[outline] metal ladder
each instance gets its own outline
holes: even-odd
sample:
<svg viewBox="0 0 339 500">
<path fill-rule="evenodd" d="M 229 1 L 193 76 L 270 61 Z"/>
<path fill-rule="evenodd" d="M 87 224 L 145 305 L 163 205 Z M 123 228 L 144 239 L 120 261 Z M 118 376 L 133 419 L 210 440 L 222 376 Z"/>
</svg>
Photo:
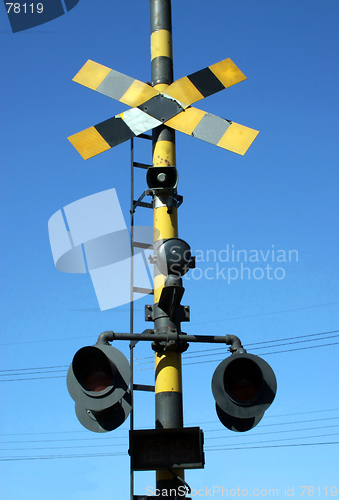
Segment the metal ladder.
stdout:
<svg viewBox="0 0 339 500">
<path fill-rule="evenodd" d="M 135 201 L 134 186 L 134 169 L 138 168 L 147 170 L 151 165 L 137 162 L 134 159 L 135 154 L 134 147 L 134 140 L 132 137 L 131 142 L 131 175 L 130 216 L 131 238 L 131 260 L 130 283 L 130 334 L 134 333 L 134 293 L 154 294 L 154 290 L 150 290 L 134 286 L 134 263 L 133 259 L 134 255 L 134 248 L 149 248 L 149 245 L 134 240 L 134 221 L 136 208 L 141 207 L 153 209 L 153 204 L 143 201 L 144 197 L 151 194 L 148 190 L 144 191 L 142 195 Z M 134 385 L 133 368 L 133 350 L 138 341 L 131 341 L 129 345 L 130 349 L 130 359 L 131 379 L 130 388 L 132 409 L 130 413 L 130 430 L 133 431 L 134 427 L 133 390 L 155 391 L 152 386 Z M 130 466 L 130 500 L 142 500 L 146 499 L 146 495 L 134 495 L 134 472 Z M 137 139 L 152 140 L 152 136 L 147 134 L 142 134 L 137 137 Z"/>
</svg>

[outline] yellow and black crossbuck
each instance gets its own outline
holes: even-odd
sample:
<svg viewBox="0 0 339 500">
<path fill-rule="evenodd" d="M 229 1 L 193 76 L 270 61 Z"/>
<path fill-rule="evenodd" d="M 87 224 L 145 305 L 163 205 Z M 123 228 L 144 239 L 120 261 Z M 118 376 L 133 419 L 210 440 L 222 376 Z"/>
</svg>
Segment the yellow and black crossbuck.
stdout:
<svg viewBox="0 0 339 500">
<path fill-rule="evenodd" d="M 242 81 L 247 78 L 229 58 L 224 60 L 176 81 L 167 87 L 165 92 L 160 92 L 156 88 L 90 60 L 89 59 L 73 79 L 73 81 L 130 106 L 129 110 L 69 137 L 70 141 L 84 159 L 90 158 L 113 147 L 162 124 L 184 133 L 241 155 L 245 154 L 259 132 L 255 130 L 195 108 L 191 104 Z"/>
</svg>

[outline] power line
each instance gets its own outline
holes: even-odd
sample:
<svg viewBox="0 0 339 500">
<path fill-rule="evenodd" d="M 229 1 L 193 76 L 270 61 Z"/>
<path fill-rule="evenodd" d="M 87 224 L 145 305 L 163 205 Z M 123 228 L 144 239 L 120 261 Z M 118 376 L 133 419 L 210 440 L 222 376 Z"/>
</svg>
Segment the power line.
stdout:
<svg viewBox="0 0 339 500">
<path fill-rule="evenodd" d="M 48 450 L 65 449 L 69 449 L 90 448 L 112 447 L 114 447 L 128 446 L 127 440 L 125 443 L 117 444 L 100 444 L 94 445 L 66 446 L 44 447 L 35 447 L 13 448 L 9 449 L 5 448 L 0 448 L 0 451 L 9 451 L 40 450 Z"/>
<path fill-rule="evenodd" d="M 22 436 L 58 434 L 84 434 L 89 432 L 85 430 L 75 430 L 73 431 L 53 431 L 43 432 L 15 433 L 0 433 L 0 436 Z M 277 418 L 300 415 L 305 415 L 335 411 L 339 411 L 339 408 L 329 408 L 331 409 L 314 410 L 310 410 L 303 412 L 298 412 L 288 413 L 273 415 L 265 415 L 265 420 L 272 418 Z M 67 441 L 72 440 L 88 440 L 101 439 L 104 437 L 94 437 L 90 438 L 78 438 L 66 439 Z M 207 421 L 199 422 L 200 425 L 214 423 L 219 423 L 219 420 L 214 420 L 212 421 Z M 105 436 L 105 440 L 108 439 L 112 439 L 116 440 L 117 437 L 112 438 Z M 319 421 L 323 419 L 316 419 L 314 420 L 310 420 L 305 422 Z M 187 425 L 199 425 L 195 422 L 191 422 Z M 304 423 L 305 421 L 298 421 L 294 423 Z M 16 441 L 16 443 L 26 442 L 28 441 Z M 122 430 L 114 432 L 116 437 L 116 432 L 123 432 Z M 260 428 L 266 426 L 261 424 Z M 280 425 L 284 425 L 284 423 L 280 423 Z M 205 430 L 205 432 L 209 432 L 209 430 Z M 215 429 L 218 430 L 225 430 L 223 429 Z M 38 442 L 44 442 L 42 441 L 35 441 Z M 286 432 L 284 431 L 278 431 L 281 432 Z M 1 443 L 5 443 L 4 441 Z"/>
<path fill-rule="evenodd" d="M 290 349 L 279 351 L 270 352 L 264 353 L 260 353 L 259 356 L 263 355 L 263 356 L 272 354 L 276 354 L 289 352 L 296 351 L 305 350 L 324 347 L 331 346 L 339 344 L 339 342 L 335 342 L 337 343 L 321 344 L 323 345 L 305 347 Z M 223 361 L 223 359 L 216 359 L 218 360 L 212 359 L 214 360 L 199 361 L 197 362 L 183 363 L 183 365 L 187 365 L 198 364 L 213 362 Z"/>
<path fill-rule="evenodd" d="M 302 415 L 308 415 L 314 413 L 319 413 L 335 411 L 339 411 L 339 408 L 335 408 L 331 409 L 313 410 L 310 411 L 302 412 L 296 412 L 284 414 L 272 415 L 265 415 L 265 420 L 269 419 L 270 418 L 277 418 L 289 416 Z M 214 421 L 210 421 L 200 422 L 200 424 L 206 424 L 219 422 L 219 420 L 212 420 Z M 190 424 L 191 425 L 199 425 L 195 422 Z M 262 427 L 262 426 L 263 425 L 259 426 Z"/>
<path fill-rule="evenodd" d="M 123 437 L 105 438 L 104 443 L 107 443 L 108 439 L 114 440 L 114 443 L 107 444 L 90 444 L 70 446 L 54 446 L 11 448 L 2 448 L 1 451 L 47 450 L 66 449 L 92 448 L 109 447 L 115 447 L 128 446 L 127 439 L 127 434 Z M 17 441 L 1 441 L 2 444 L 44 444 L 48 443 L 71 442 L 97 441 L 102 438 L 97 437 L 91 438 L 53 439 L 32 440 L 26 441 L 19 440 Z M 338 427 L 338 423 L 334 425 L 295 429 L 281 430 L 252 434 L 251 437 L 270 434 L 279 434 L 289 432 L 296 432 L 323 429 Z M 264 443 L 277 441 L 283 441 L 297 439 L 305 439 L 334 435 L 338 435 L 339 433 L 335 433 L 329 434 L 286 438 L 288 439 L 281 438 L 273 440 L 256 441 L 251 443 L 242 443 L 243 447 L 249 444 Z M 334 417 L 293 422 L 284 422 L 272 425 L 298 424 L 306 422 L 314 422 L 335 419 L 339 419 L 339 417 Z M 206 440 L 222 439 L 226 439 L 230 438 L 237 439 L 241 436 L 248 437 L 248 435 L 239 433 L 237 436 L 225 436 L 207 437 Z M 211 432 L 220 431 L 220 429 L 213 429 L 204 432 Z M 233 446 L 232 442 L 231 444 L 216 445 L 217 447 L 222 446 Z M 121 443 L 116 443 L 117 439 L 121 440 Z M 214 450 L 214 445 L 209 447 Z M 323 410 L 326 411 L 333 411 L 331 410 Z"/>
<path fill-rule="evenodd" d="M 328 437 L 336 435 L 339 435 L 338 431 L 337 433 L 324 434 L 309 436 L 292 437 L 288 438 L 279 438 L 270 440 L 256 441 L 245 443 L 246 447 L 248 445 L 256 444 L 271 443 L 279 441 L 284 441 L 282 442 L 298 439 L 310 439 L 322 437 Z M 220 449 L 224 450 L 229 449 L 233 449 L 233 444 L 224 445 L 217 445 L 208 447 L 206 450 L 216 449 Z M 221 449 L 220 446 L 224 446 Z M 227 448 L 224 447 L 227 446 Z"/>
<path fill-rule="evenodd" d="M 51 446 L 35 447 L 13 448 L 0 448 L 0 451 L 12 451 L 35 450 L 44 450 L 67 449 L 89 448 L 98 447 L 114 447 L 127 446 L 127 434 L 125 437 L 117 438 L 108 438 L 114 440 L 114 443 L 104 444 L 90 444 L 70 446 Z M 69 442 L 80 441 L 82 442 L 87 441 L 97 440 L 101 438 L 85 438 L 83 439 L 63 439 L 24 441 L 1 441 L 2 444 L 11 444 L 52 443 L 61 442 L 65 441 Z M 339 426 L 339 424 L 334 424 L 334 425 L 296 429 L 289 429 L 251 434 L 251 437 L 262 436 L 260 435 L 277 434 L 314 430 L 327 429 L 337 427 Z M 248 435 L 241 433 L 235 436 L 233 435 L 209 437 L 206 437 L 205 440 L 226 439 L 238 439 L 240 436 L 245 437 L 249 437 Z M 286 439 L 277 439 L 280 441 L 297 439 L 321 437 L 323 436 L 338 435 L 339 433 L 333 433 L 335 434 L 316 435 L 310 436 L 294 437 Z M 117 439 L 123 440 L 123 443 L 116 443 Z M 223 445 L 222 446 L 233 446 L 233 443 Z M 104 443 L 107 443 L 108 439 L 105 439 Z M 271 442 L 266 440 L 262 442 Z M 252 443 L 244 443 L 247 444 L 254 444 Z M 210 431 L 204 431 L 205 433 Z M 222 445 L 215 445 L 220 446 Z"/>
<path fill-rule="evenodd" d="M 210 320 L 206 322 L 192 323 L 191 322 L 192 326 L 200 325 L 205 324 L 209 324 L 215 322 L 220 322 L 233 320 L 238 319 L 244 319 L 269 315 L 280 314 L 284 313 L 310 309 L 329 306 L 335 305 L 339 304 L 339 302 L 330 303 L 310 306 L 299 308 L 277 311 L 270 312 L 244 316 L 238 317 L 226 318 L 215 320 Z M 7 346 L 27 344 L 47 342 L 54 342 L 74 340 L 88 338 L 92 338 L 88 336 L 84 337 L 69 337 L 57 339 L 56 338 L 50 339 L 46 339 L 26 341 L 3 343 L 0 344 L 2 346 Z M 82 310 L 75 310 L 78 311 L 84 311 Z M 96 312 L 100 312 L 99 310 Z"/>
<path fill-rule="evenodd" d="M 208 324 L 215 322 L 220 322 L 233 320 L 238 319 L 244 319 L 263 316 L 269 315 L 278 314 L 289 312 L 299 311 L 309 309 L 328 306 L 335 305 L 339 304 L 339 302 L 333 302 L 335 303 L 330 303 L 305 307 L 292 309 L 277 311 L 270 312 L 244 316 L 238 317 L 227 318 L 216 320 L 211 320 L 206 322 L 194 323 L 193 324 L 193 325 Z"/>
<path fill-rule="evenodd" d="M 339 444 L 339 440 L 338 442 L 332 442 L 302 443 L 296 444 L 274 445 L 255 446 L 247 447 L 235 447 L 231 448 L 232 452 L 234 450 L 240 450 L 257 449 L 272 448 L 293 447 L 313 446 L 324 445 L 328 445 Z M 204 451 L 210 451 L 226 451 L 230 449 L 226 448 L 224 449 L 208 449 Z"/>
<path fill-rule="evenodd" d="M 280 339 L 276 339 L 267 341 L 263 341 L 250 344 L 246 344 L 246 347 L 255 346 L 262 344 L 281 342 L 286 341 L 300 339 L 304 339 L 307 337 L 313 337 L 335 333 L 339 332 L 339 330 L 335 330 L 333 331 L 323 332 L 315 334 L 311 334 Z M 205 353 L 208 351 L 217 351 L 217 354 L 223 352 L 224 352 L 224 348 L 216 347 L 218 348 L 214 348 L 199 350 L 192 351 L 188 352 L 194 356 L 185 355 L 186 360 L 187 359 L 195 356 L 196 353 Z M 310 342 L 318 340 L 316 339 L 310 339 L 296 342 L 289 342 L 285 344 L 281 344 L 281 346 L 288 345 L 293 343 L 306 342 Z M 135 363 L 136 365 L 150 362 L 154 361 L 152 357 L 147 357 L 143 358 L 134 358 L 137 359 L 149 359 L 153 361 L 149 361 L 141 363 Z M 333 338 L 339 336 L 339 335 L 334 335 L 329 337 L 323 337 L 319 340 L 322 340 L 328 338 Z M 260 349 L 260 346 L 255 348 Z M 207 357 L 211 354 L 206 354 Z M 268 348 L 267 346 L 262 348 Z M 255 350 L 252 347 L 251 350 Z M 275 347 L 280 347 L 279 345 Z"/>
<path fill-rule="evenodd" d="M 44 375 L 48 373 L 57 373 L 67 371 L 69 365 L 58 365 L 58 366 L 16 369 L 4 370 L 0 370 L 0 377 L 9 376 L 31 375 Z M 270 352 L 260 353 L 260 355 L 266 355 L 283 353 L 331 346 L 339 344 L 339 342 L 330 343 L 282 350 Z M 211 354 L 206 353 L 207 350 L 192 351 L 191 355 L 185 356 L 184 360 L 205 357 L 216 356 L 224 351 L 218 347 L 213 349 L 208 349 L 208 351 L 215 351 Z M 253 344 L 247 344 L 256 346 L 259 344 L 278 342 L 309 337 L 314 337 L 339 332 L 339 330 L 335 330 L 333 331 L 325 332 L 281 339 L 277 339 L 268 341 L 260 342 Z M 54 375 L 52 376 L 43 376 L 7 379 L 0 379 L 0 382 L 7 382 L 20 381 L 37 380 L 59 378 L 64 378 L 66 375 Z M 214 362 L 222 361 L 222 359 L 212 359 L 204 361 L 188 362 L 183 361 L 183 365 L 190 365 Z M 281 347 L 287 345 L 315 341 L 312 339 L 305 340 L 297 340 L 275 346 L 273 347 Z M 151 357 L 135 358 L 135 360 L 144 360 L 140 363 L 136 363 L 134 365 L 149 364 L 153 363 L 153 358 Z M 135 371 L 141 371 L 153 369 L 153 365 L 152 367 L 142 368 L 135 368 Z M 338 337 L 339 335 L 334 335 L 332 336 L 322 337 L 321 340 Z M 253 347 L 251 351 L 259 349 L 259 351 L 261 347 Z M 264 349 L 272 348 L 273 346 L 262 347 Z M 203 352 L 204 354 L 199 355 L 198 352 Z M 29 372 L 29 370 L 33 370 L 33 372 Z"/>
<path fill-rule="evenodd" d="M 300 336 L 296 336 L 287 338 L 270 340 L 266 341 L 257 342 L 248 344 L 246 342 L 246 347 L 257 346 L 261 346 L 259 345 L 264 344 L 280 342 L 299 339 L 304 339 L 307 337 L 315 337 L 323 335 L 326 335 L 339 332 L 339 330 L 335 330 L 333 331 L 323 332 L 315 334 L 309 334 Z M 222 351 L 222 350 L 219 346 L 218 348 L 214 348 L 194 351 L 190 351 L 190 353 L 197 353 L 209 351 Z M 298 343 L 296 342 L 289 342 L 286 344 L 281 344 L 284 345 L 289 345 L 292 343 Z M 309 340 L 305 340 L 302 342 L 310 342 L 314 340 L 310 339 Z M 331 337 L 324 337 L 319 340 L 323 340 L 325 338 L 333 338 Z M 332 337 L 336 337 L 339 335 L 335 335 Z M 314 339 L 315 342 L 318 339 Z M 253 348 L 250 349 L 253 350 Z"/>
<path fill-rule="evenodd" d="M 119 452 L 115 453 L 90 454 L 62 455 L 57 455 L 29 457 L 8 457 L 0 458 L 0 461 L 15 461 L 38 460 L 60 459 L 73 458 L 91 458 L 121 456 L 128 456 L 128 452 Z"/>
<path fill-rule="evenodd" d="M 339 427 L 339 424 L 333 424 L 335 425 L 313 427 L 297 429 L 288 429 L 276 431 L 267 431 L 260 433 L 254 433 L 250 435 L 254 437 L 262 435 L 274 434 L 287 433 L 305 431 L 312 430 L 325 429 L 330 428 Z M 204 438 L 204 440 L 225 439 L 236 439 L 239 437 L 234 435 L 232 436 L 229 435 L 225 436 L 220 436 L 208 437 Z M 210 432 L 205 430 L 204 432 Z M 244 434 L 239 434 L 242 435 Z"/>
<path fill-rule="evenodd" d="M 66 365 L 59 365 L 57 366 L 38 367 L 28 368 L 12 369 L 0 370 L 0 374 L 3 373 L 20 371 L 37 370 L 49 370 L 62 368 L 63 369 L 68 368 L 68 366 Z"/>
<path fill-rule="evenodd" d="M 54 455 L 30 457 L 6 457 L 0 458 L 0 461 L 17 461 L 40 460 L 63 459 L 74 458 L 96 458 L 105 457 L 124 456 L 128 456 L 128 452 L 116 452 L 118 453 L 86 454 L 64 455 Z M 329 442 L 304 443 L 292 444 L 272 445 L 250 446 L 236 447 L 220 449 L 207 449 L 204 451 L 209 452 L 213 451 L 215 452 L 219 451 L 236 450 L 261 449 L 272 448 L 295 447 L 313 446 L 317 446 L 332 445 L 339 444 L 339 441 L 333 441 Z"/>
</svg>

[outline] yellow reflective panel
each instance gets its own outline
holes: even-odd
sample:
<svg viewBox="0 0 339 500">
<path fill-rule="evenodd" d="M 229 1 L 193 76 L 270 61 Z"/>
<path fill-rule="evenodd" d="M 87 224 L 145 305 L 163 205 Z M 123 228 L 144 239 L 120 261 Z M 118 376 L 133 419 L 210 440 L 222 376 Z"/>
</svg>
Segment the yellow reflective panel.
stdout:
<svg viewBox="0 0 339 500">
<path fill-rule="evenodd" d="M 226 88 L 231 86 L 244 80 L 247 78 L 241 71 L 233 62 L 230 58 L 229 58 L 213 65 L 209 66 L 209 68 L 222 83 Z"/>
<path fill-rule="evenodd" d="M 164 275 L 158 275 L 154 277 L 154 303 L 158 303 L 160 299 L 161 293 L 164 287 L 165 277 Z"/>
<path fill-rule="evenodd" d="M 181 356 L 179 353 L 167 351 L 166 354 L 158 353 L 155 356 L 155 393 L 166 392 L 182 392 L 181 375 Z"/>
<path fill-rule="evenodd" d="M 72 80 L 82 85 L 91 89 L 96 90 L 97 88 L 111 71 L 111 69 L 107 67 L 97 63 L 89 59 Z"/>
<path fill-rule="evenodd" d="M 109 145 L 94 127 L 91 127 L 69 137 L 67 138 L 72 144 L 75 148 L 85 160 L 90 158 L 111 148 Z"/>
<path fill-rule="evenodd" d="M 197 126 L 205 115 L 207 112 L 191 107 L 188 108 L 164 123 L 168 126 L 176 130 L 189 135 L 192 135 L 192 133 Z"/>
<path fill-rule="evenodd" d="M 153 88 L 146 84 L 138 80 L 134 80 L 132 84 L 119 100 L 119 101 L 132 107 L 137 107 L 158 94 L 159 92 Z"/>
<path fill-rule="evenodd" d="M 159 30 L 151 33 L 151 60 L 157 57 L 162 56 L 168 57 L 172 59 L 172 35 L 169 31 L 165 30 Z"/>
<path fill-rule="evenodd" d="M 236 123 L 232 122 L 230 126 L 217 144 L 220 147 L 241 155 L 244 155 L 252 143 L 259 133 L 260 132 Z"/>
<path fill-rule="evenodd" d="M 154 148 L 153 155 L 153 166 L 157 167 L 162 166 L 175 166 L 176 164 L 175 143 L 168 141 L 157 141 Z"/>
<path fill-rule="evenodd" d="M 177 227 L 178 227 L 177 214 L 177 209 L 173 208 L 171 213 L 169 215 L 167 206 L 161 206 L 153 210 L 153 227 L 157 234 L 161 233 L 161 239 L 166 239 L 176 237 L 178 236 L 178 232 Z"/>
<path fill-rule="evenodd" d="M 187 76 L 176 81 L 169 86 L 166 90 L 166 94 L 178 100 L 187 105 L 189 105 L 200 100 L 204 98 L 204 97 L 192 83 Z"/>
</svg>

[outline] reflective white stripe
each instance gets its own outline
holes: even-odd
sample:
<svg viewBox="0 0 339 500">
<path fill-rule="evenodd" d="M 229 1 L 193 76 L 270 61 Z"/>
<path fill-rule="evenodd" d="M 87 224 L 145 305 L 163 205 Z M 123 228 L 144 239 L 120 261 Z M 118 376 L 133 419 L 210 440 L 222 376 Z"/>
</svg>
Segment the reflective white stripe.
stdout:
<svg viewBox="0 0 339 500">
<path fill-rule="evenodd" d="M 124 122 L 125 122 L 135 135 L 139 135 L 148 131 L 149 130 L 162 124 L 162 122 L 150 116 L 137 108 L 133 108 L 121 114 L 120 115 Z"/>
</svg>

